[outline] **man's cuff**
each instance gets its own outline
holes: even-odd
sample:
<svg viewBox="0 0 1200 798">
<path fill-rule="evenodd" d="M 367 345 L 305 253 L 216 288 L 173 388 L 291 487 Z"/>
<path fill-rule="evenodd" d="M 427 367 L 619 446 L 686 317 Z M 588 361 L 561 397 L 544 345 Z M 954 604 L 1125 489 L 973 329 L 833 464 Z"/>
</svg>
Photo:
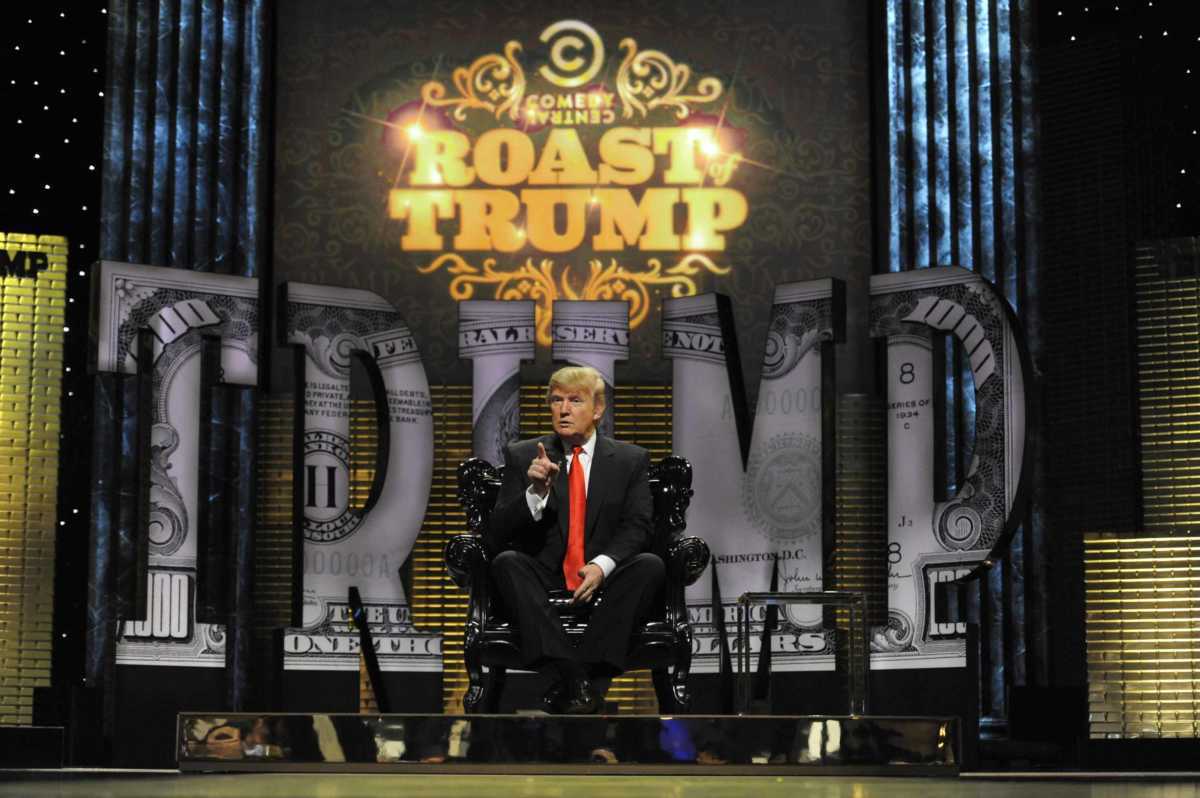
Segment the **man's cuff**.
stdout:
<svg viewBox="0 0 1200 798">
<path fill-rule="evenodd" d="M 534 522 L 541 520 L 543 511 L 548 501 L 549 495 L 548 491 L 545 497 L 539 496 L 532 485 L 527 488 L 526 495 L 527 504 Z"/>
<path fill-rule="evenodd" d="M 590 563 L 598 565 L 602 570 L 606 580 L 616 567 L 615 561 L 610 557 L 601 553 L 591 560 Z"/>
</svg>

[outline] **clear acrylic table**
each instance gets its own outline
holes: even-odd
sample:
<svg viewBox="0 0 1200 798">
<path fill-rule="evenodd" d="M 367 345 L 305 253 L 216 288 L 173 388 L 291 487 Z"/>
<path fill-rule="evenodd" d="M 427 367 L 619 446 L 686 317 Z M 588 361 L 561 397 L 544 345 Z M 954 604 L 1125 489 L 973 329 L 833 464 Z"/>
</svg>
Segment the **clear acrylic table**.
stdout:
<svg viewBox="0 0 1200 798">
<path fill-rule="evenodd" d="M 742 714 L 749 713 L 753 687 L 750 640 L 751 612 L 755 606 L 784 606 L 796 604 L 842 607 L 848 608 L 850 630 L 847 652 L 847 666 L 849 706 L 849 715 L 864 715 L 869 713 L 869 649 L 865 597 L 861 592 L 847 591 L 814 591 L 810 592 L 748 592 L 741 595 L 737 602 L 737 670 L 738 674 L 737 711 Z"/>
</svg>

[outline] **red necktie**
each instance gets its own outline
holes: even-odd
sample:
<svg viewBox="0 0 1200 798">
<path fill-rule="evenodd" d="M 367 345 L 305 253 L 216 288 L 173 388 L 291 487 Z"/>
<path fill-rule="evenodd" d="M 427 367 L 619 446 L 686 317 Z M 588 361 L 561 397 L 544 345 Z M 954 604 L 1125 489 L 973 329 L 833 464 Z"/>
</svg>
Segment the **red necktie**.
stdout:
<svg viewBox="0 0 1200 798">
<path fill-rule="evenodd" d="M 586 489 L 580 455 L 583 447 L 575 446 L 568 476 L 569 500 L 569 518 L 567 547 L 563 562 L 563 569 L 566 585 L 569 590 L 575 590 L 581 582 L 577 572 L 584 566 L 584 528 L 586 513 Z"/>
</svg>

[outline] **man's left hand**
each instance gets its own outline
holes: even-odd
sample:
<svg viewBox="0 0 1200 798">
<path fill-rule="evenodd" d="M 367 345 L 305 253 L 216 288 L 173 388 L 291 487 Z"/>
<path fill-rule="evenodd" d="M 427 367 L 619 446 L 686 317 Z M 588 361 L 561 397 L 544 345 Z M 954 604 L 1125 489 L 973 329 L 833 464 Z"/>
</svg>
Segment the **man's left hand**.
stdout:
<svg viewBox="0 0 1200 798">
<path fill-rule="evenodd" d="M 601 567 L 594 563 L 589 563 L 580 568 L 577 574 L 582 581 L 573 593 L 573 603 L 586 603 L 591 601 L 604 580 L 604 573 Z"/>
</svg>

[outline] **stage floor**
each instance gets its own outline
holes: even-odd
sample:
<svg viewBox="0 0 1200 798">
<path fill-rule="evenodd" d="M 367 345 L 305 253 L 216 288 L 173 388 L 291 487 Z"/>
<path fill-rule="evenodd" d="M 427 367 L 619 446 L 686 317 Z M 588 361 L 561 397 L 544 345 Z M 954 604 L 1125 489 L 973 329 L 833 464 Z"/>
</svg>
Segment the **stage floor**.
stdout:
<svg viewBox="0 0 1200 798">
<path fill-rule="evenodd" d="M 49 773 L 23 774 L 21 780 L 12 780 L 16 773 L 0 773 L 0 796 L 83 798 L 177 798 L 184 795 L 211 798 L 368 798 L 399 796 L 407 798 L 448 798 L 452 796 L 559 798 L 570 795 L 591 798 L 637 798 L 641 796 L 671 796 L 675 798 L 731 798 L 747 796 L 770 798 L 801 795 L 820 798 L 938 798 L 942 796 L 976 796 L 983 798 L 1018 795 L 1022 798 L 1189 798 L 1200 795 L 1200 782 L 1182 777 L 1146 777 L 1128 773 L 1119 780 L 1061 779 L 1053 780 L 1008 780 L 969 778 L 868 778 L 788 776 L 760 777 L 723 776 L 702 778 L 655 776 L 489 776 L 410 774 L 178 774 L 111 776 L 65 772 L 59 777 Z"/>
</svg>

